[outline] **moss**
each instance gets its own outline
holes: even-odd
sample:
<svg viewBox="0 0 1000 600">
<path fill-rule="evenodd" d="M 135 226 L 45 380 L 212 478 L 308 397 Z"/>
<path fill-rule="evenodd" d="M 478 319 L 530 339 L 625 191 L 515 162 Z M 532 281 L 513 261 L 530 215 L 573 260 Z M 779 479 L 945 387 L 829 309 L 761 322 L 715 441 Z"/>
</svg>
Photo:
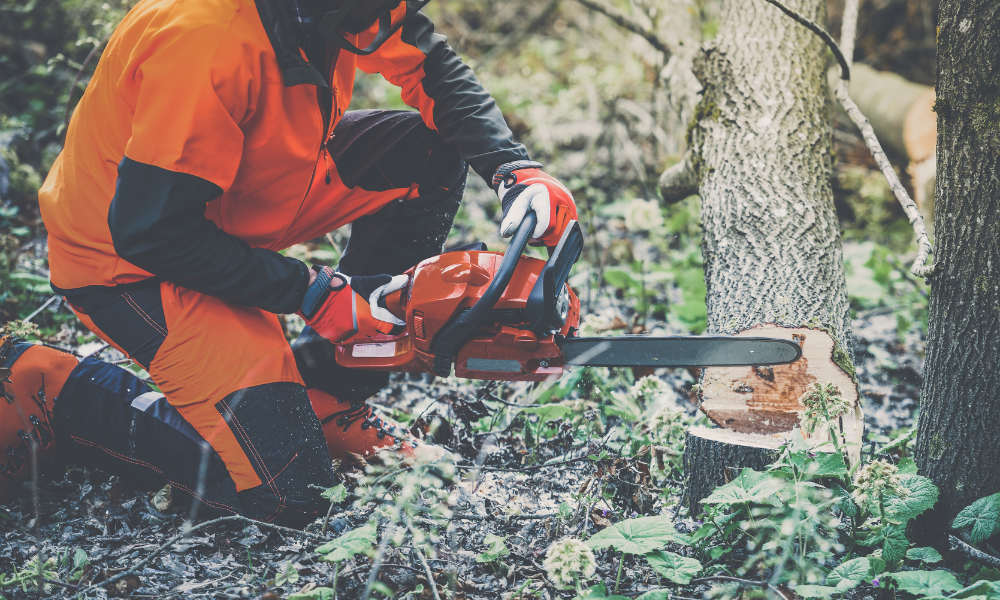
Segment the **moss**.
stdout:
<svg viewBox="0 0 1000 600">
<path fill-rule="evenodd" d="M 831 356 L 831 360 L 837 365 L 849 376 L 856 387 L 860 384 L 857 377 L 855 365 L 850 357 L 837 340 L 836 332 L 831 327 L 823 325 L 822 322 L 818 316 L 814 316 L 806 322 L 801 325 L 801 327 L 823 331 L 828 334 L 833 341 L 834 345 Z"/>
<path fill-rule="evenodd" d="M 721 111 L 715 103 L 708 99 L 707 93 L 695 107 L 694 114 L 687 128 L 685 135 L 685 139 L 688 147 L 693 147 L 692 138 L 694 130 L 698 127 L 702 120 L 707 120 L 718 121 L 721 117 Z"/>
<path fill-rule="evenodd" d="M 950 444 L 945 443 L 940 432 L 935 432 L 931 437 L 929 447 L 929 455 L 931 459 L 938 460 L 942 458 L 950 447 Z"/>
<path fill-rule="evenodd" d="M 931 109 L 933 113 L 934 112 L 944 116 L 948 116 L 950 109 L 950 105 L 948 101 L 942 98 L 937 97 L 934 102 Z"/>
</svg>

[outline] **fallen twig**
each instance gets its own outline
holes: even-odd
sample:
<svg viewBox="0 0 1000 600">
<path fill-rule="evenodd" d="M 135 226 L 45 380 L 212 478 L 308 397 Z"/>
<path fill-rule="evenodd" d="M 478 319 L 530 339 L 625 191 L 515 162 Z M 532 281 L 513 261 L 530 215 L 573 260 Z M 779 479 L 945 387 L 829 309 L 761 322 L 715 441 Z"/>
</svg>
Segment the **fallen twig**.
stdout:
<svg viewBox="0 0 1000 600">
<path fill-rule="evenodd" d="M 952 535 L 949 535 L 950 548 L 954 551 L 958 552 L 972 560 L 977 562 L 985 566 L 996 568 L 1000 568 L 1000 559 L 992 556 L 982 551 L 977 549 L 958 538 Z"/>
<path fill-rule="evenodd" d="M 414 538 L 414 543 L 413 550 L 417 555 L 422 565 L 434 598 L 434 600 L 441 600 L 437 588 L 430 566 L 424 554 L 416 544 L 416 536 L 409 519 L 404 513 L 404 519 Z"/>
</svg>

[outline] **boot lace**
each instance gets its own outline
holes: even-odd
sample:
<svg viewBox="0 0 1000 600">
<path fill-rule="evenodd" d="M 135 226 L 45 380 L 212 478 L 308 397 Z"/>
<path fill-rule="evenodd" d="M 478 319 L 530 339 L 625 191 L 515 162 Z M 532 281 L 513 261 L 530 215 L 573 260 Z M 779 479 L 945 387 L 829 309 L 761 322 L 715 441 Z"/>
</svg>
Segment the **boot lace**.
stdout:
<svg viewBox="0 0 1000 600">
<path fill-rule="evenodd" d="M 359 422 L 362 431 L 374 427 L 378 430 L 377 437 L 381 440 L 391 436 L 393 443 L 399 443 L 402 436 L 396 433 L 396 427 L 388 424 L 369 406 L 362 402 L 352 402 L 347 409 L 330 414 L 321 421 L 323 425 L 335 420 L 335 426 L 342 427 L 345 434 L 353 424 Z"/>
</svg>

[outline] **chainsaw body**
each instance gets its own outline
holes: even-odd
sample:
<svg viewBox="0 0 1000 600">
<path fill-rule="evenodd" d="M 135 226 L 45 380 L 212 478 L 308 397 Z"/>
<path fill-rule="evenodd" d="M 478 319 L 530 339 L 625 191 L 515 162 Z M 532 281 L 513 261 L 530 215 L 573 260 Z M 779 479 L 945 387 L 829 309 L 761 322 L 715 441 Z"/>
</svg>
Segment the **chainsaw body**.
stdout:
<svg viewBox="0 0 1000 600">
<path fill-rule="evenodd" d="M 443 362 L 454 360 L 456 376 L 466 378 L 514 381 L 539 381 L 562 375 L 564 364 L 563 353 L 556 343 L 556 336 L 571 337 L 579 327 L 580 300 L 565 283 L 565 276 L 580 252 L 566 247 L 567 235 L 548 261 L 524 256 L 514 262 L 501 253 L 485 251 L 485 245 L 457 249 L 425 260 L 407 272 L 411 278 L 409 285 L 388 300 L 389 308 L 399 315 L 405 310 L 405 330 L 396 334 L 378 334 L 362 341 L 336 346 L 336 361 L 344 367 L 394 371 L 441 373 Z M 482 314 L 467 333 L 455 330 L 455 323 L 463 317 L 469 318 L 476 306 Z M 548 272 L 553 294 L 542 294 Z M 499 287 L 500 294 L 495 301 L 489 295 Z M 449 330 L 455 342 L 448 344 Z"/>
</svg>

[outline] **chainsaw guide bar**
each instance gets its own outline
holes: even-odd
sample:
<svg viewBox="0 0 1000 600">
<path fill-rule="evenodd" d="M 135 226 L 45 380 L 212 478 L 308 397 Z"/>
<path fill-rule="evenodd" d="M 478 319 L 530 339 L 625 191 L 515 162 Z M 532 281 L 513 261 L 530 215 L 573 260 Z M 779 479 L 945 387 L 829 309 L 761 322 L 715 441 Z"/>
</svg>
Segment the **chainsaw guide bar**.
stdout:
<svg viewBox="0 0 1000 600">
<path fill-rule="evenodd" d="M 566 365 L 613 367 L 703 367 L 777 365 L 792 363 L 801 357 L 801 348 L 797 343 L 787 340 L 762 337 L 688 336 L 653 337 L 647 336 L 624 336 L 609 338 L 569 338 L 557 339 L 556 343 L 564 353 Z"/>
</svg>

